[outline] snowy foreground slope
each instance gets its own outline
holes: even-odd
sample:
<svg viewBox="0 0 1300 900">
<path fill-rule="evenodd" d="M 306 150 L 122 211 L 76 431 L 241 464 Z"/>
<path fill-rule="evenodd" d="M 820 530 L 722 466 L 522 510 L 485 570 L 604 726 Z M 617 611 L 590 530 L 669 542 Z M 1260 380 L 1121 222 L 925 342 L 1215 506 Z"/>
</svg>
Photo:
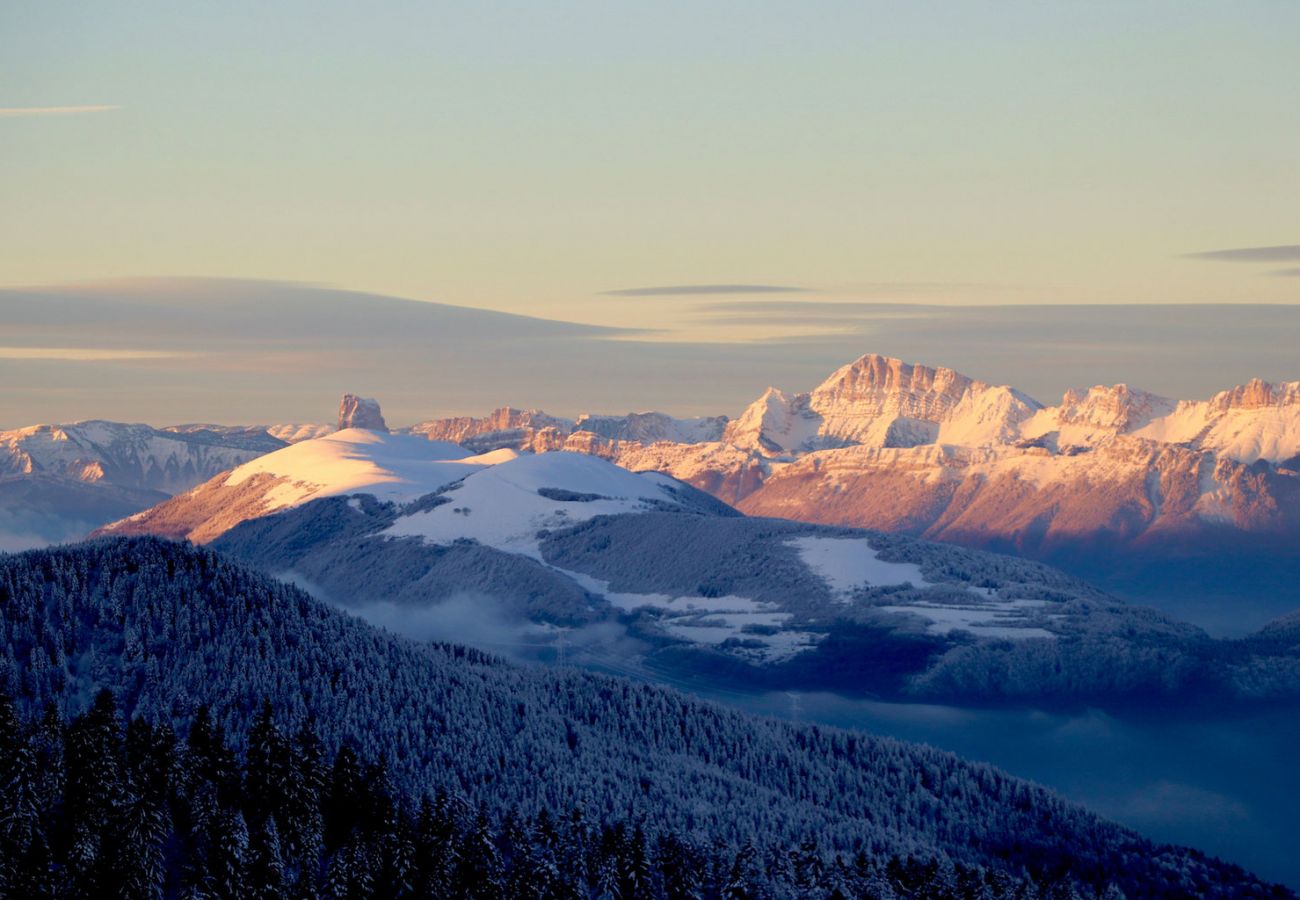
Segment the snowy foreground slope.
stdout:
<svg viewBox="0 0 1300 900">
<path fill-rule="evenodd" d="M 345 744 L 366 761 L 387 761 L 367 779 L 417 798 L 444 793 L 454 807 L 479 811 L 482 833 L 508 815 L 531 819 L 545 811 L 553 824 L 579 816 L 593 826 L 632 820 L 651 842 L 665 836 L 737 855 L 747 843 L 820 871 L 837 869 L 836 859 L 933 858 L 940 870 L 955 862 L 1054 887 L 1049 895 L 1096 897 L 1116 888 L 1126 896 L 1289 896 L 1237 868 L 1188 849 L 1154 844 L 1028 783 L 935 750 L 857 733 L 750 718 L 659 688 L 575 671 L 517 667 L 465 648 L 415 643 L 368 626 L 302 594 L 194 547 L 153 540 L 108 540 L 0 558 L 0 689 L 15 699 L 21 714 L 83 712 L 99 689 L 112 690 L 125 716 L 199 735 L 197 760 L 202 764 L 206 731 L 190 730 L 200 705 L 234 742 L 237 756 L 266 752 L 266 736 L 253 748 L 244 740 L 264 702 L 288 734 L 308 725 L 321 739 L 316 755 L 329 760 Z M 92 717 L 73 727 L 71 747 L 97 746 L 112 723 Z M 1020 895 L 1018 888 L 994 877 L 978 889 L 980 897 Z M 132 756 L 152 751 L 138 721 L 128 742 Z M 285 819 L 290 851 L 296 820 Z M 34 669 L 26 664 L 38 656 L 50 662 Z M 326 835 L 327 853 L 341 843 Z"/>
<path fill-rule="evenodd" d="M 208 543 L 265 571 L 298 580 L 332 601 L 382 617 L 395 628 L 476 637 L 491 646 L 545 658 L 567 653 L 575 660 L 617 669 L 651 667 L 667 677 L 694 675 L 755 687 L 826 688 L 968 702 L 1090 702 L 1135 706 L 1153 697 L 1272 701 L 1293 697 L 1300 688 L 1290 649 L 1233 651 L 1193 628 L 1125 604 L 1045 566 L 894 535 L 742 516 L 701 491 L 659 473 L 633 473 L 595 456 L 564 452 L 534 454 L 502 449 L 476 455 L 453 444 L 361 429 L 349 429 L 263 456 L 158 506 L 102 529 L 108 535 L 151 534 Z"/>
</svg>

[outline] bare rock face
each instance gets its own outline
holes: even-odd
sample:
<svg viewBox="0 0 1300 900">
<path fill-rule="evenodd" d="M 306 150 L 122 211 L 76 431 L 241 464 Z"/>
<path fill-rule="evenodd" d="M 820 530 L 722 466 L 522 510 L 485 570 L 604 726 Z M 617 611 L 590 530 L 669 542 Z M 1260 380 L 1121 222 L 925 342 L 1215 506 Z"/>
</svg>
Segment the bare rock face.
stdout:
<svg viewBox="0 0 1300 900">
<path fill-rule="evenodd" d="M 1256 378 L 1246 384 L 1218 394 L 1209 401 L 1209 405 L 1213 410 L 1221 412 L 1237 409 L 1242 410 L 1253 410 L 1276 406 L 1282 407 L 1300 405 L 1300 382 L 1274 384 Z"/>
<path fill-rule="evenodd" d="M 1132 432 L 1147 424 L 1153 419 L 1171 413 L 1176 405 L 1173 400 L 1121 384 L 1109 387 L 1097 385 L 1086 392 L 1076 390 L 1067 391 L 1057 414 L 1059 424 L 1089 427 L 1108 434 L 1122 434 Z"/>
<path fill-rule="evenodd" d="M 1008 387 L 987 385 L 948 369 L 909 364 L 897 359 L 869 354 L 839 369 L 810 393 L 789 394 L 772 387 L 727 428 L 723 439 L 734 445 L 776 455 L 858 446 L 883 447 L 910 447 L 940 442 L 974 446 L 1010 442 L 1019 434 L 1019 426 L 1041 408 L 1036 401 Z"/>
<path fill-rule="evenodd" d="M 411 427 L 410 433 L 422 435 L 431 440 L 446 441 L 467 445 L 475 439 L 482 438 L 474 445 L 494 449 L 505 447 L 526 450 L 537 435 L 549 429 L 567 436 L 572 430 L 574 424 L 569 420 L 551 416 L 540 410 L 523 410 L 510 407 L 502 407 L 483 417 L 462 416 L 429 420 Z"/>
<path fill-rule="evenodd" d="M 379 403 L 375 400 L 361 397 L 353 394 L 345 394 L 342 398 L 339 412 L 338 429 L 358 428 L 387 433 L 388 429 L 382 415 Z"/>
</svg>

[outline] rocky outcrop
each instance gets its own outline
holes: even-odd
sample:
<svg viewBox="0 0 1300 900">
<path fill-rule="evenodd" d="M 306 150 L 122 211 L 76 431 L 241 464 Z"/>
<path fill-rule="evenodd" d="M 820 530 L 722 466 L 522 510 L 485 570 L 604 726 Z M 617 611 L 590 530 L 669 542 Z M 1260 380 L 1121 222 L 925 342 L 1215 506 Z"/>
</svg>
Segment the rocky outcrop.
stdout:
<svg viewBox="0 0 1300 900">
<path fill-rule="evenodd" d="M 574 427 L 574 432 L 589 432 L 611 440 L 632 441 L 641 443 L 668 442 L 690 444 L 720 440 L 728 423 L 727 416 L 719 416 L 683 419 L 673 417 L 661 412 L 631 413 L 621 416 L 595 415 L 587 414 L 579 417 Z"/>
<path fill-rule="evenodd" d="M 1223 412 L 1231 410 L 1252 410 L 1275 406 L 1300 406 L 1300 381 L 1279 384 L 1275 385 L 1257 378 L 1245 384 L 1216 395 L 1209 401 L 1210 408 Z"/>
<path fill-rule="evenodd" d="M 379 403 L 375 400 L 351 394 L 344 394 L 341 400 L 338 421 L 338 430 L 356 428 L 388 433 L 388 428 L 383 418 Z"/>
<path fill-rule="evenodd" d="M 914 365 L 892 358 L 869 354 L 841 368 L 810 393 L 790 394 L 771 387 L 729 427 L 723 439 L 738 446 L 780 456 L 847 446 L 906 447 L 942 442 L 973 446 L 1009 442 L 1018 435 L 1019 426 L 1041 407 L 1036 401 L 1006 386 L 993 386 L 969 378 L 950 369 Z"/>
<path fill-rule="evenodd" d="M 409 433 L 460 444 L 479 453 L 504 448 L 535 452 L 562 449 L 572 436 L 589 435 L 601 441 L 631 442 L 642 444 L 665 442 L 688 444 L 719 440 L 727 423 L 726 416 L 680 419 L 658 412 L 634 413 L 618 416 L 584 414 L 575 421 L 549 415 L 542 411 L 502 407 L 483 417 L 454 417 L 430 420 L 411 427 Z"/>
<path fill-rule="evenodd" d="M 556 433 L 567 435 L 573 430 L 573 421 L 551 416 L 540 410 L 523 410 L 510 407 L 502 407 L 483 417 L 460 416 L 435 419 L 416 424 L 409 429 L 409 433 L 422 435 L 431 440 L 447 441 L 468 446 L 476 439 L 483 438 L 478 444 L 493 445 L 486 449 L 510 448 L 525 449 L 522 445 L 530 443 L 539 432 L 549 429 Z"/>
</svg>

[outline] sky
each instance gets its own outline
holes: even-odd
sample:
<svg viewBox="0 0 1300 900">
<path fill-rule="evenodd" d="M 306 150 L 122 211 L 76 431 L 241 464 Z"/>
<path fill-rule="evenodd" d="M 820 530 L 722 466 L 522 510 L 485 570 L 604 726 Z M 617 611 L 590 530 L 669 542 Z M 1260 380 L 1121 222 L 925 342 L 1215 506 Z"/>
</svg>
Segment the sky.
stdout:
<svg viewBox="0 0 1300 900">
<path fill-rule="evenodd" d="M 1300 305 L 1186 304 L 1136 305 L 968 305 L 819 301 L 771 292 L 745 298 L 715 293 L 686 298 L 693 320 L 716 332 L 783 330 L 795 336 L 720 341 L 668 339 L 654 330 L 597 326 L 282 282 L 221 279 L 132 279 L 52 288 L 0 291 L 0 429 L 99 418 L 162 425 L 199 422 L 254 424 L 332 421 L 344 391 L 377 398 L 394 427 L 449 415 L 482 415 L 505 404 L 563 415 L 659 410 L 679 415 L 737 415 L 770 385 L 793 391 L 812 389 L 841 365 L 869 352 L 950 368 L 993 384 L 1011 384 L 1045 403 L 1056 403 L 1067 388 L 1122 382 L 1180 399 L 1203 399 L 1258 376 L 1274 382 L 1296 380 Z"/>
<path fill-rule="evenodd" d="M 806 390 L 841 363 L 871 350 L 953 367 L 1054 400 L 1064 387 L 1128 381 L 1175 396 L 1200 397 L 1254 376 L 1293 381 L 1300 318 L 1264 308 L 1300 307 L 1300 116 L 1294 115 L 1300 4 L 1281 2 L 654 3 L 159 3 L 49 2 L 0 4 L 0 403 L 0 424 L 106 416 L 147 421 L 315 419 L 336 388 L 392 395 L 402 418 L 532 403 L 560 412 L 641 408 L 733 414 L 768 384 Z M 459 342 L 431 361 L 387 305 L 379 323 L 355 318 L 383 296 L 444 305 L 411 335 L 451 316 Z M 117 306 L 76 307 L 95 326 L 57 320 L 55 296 L 111 297 Z M 495 334 L 503 319 L 467 320 L 464 308 L 532 317 Z M 332 315 L 354 324 L 347 335 L 304 321 Z M 205 303 L 204 333 L 176 330 Z M 248 317 L 249 286 L 269 307 Z"/>
<path fill-rule="evenodd" d="M 25 286 L 132 277 L 209 276 L 293 281 L 604 325 L 674 330 L 673 339 L 725 339 L 692 319 L 693 298 L 679 292 L 616 293 L 683 286 L 777 287 L 820 300 L 962 303 L 1290 303 L 1300 299 L 1300 116 L 1294 115 L 1300 5 L 1287 2 L 676 3 L 170 3 L 91 4 L 53 0 L 0 7 L 0 285 Z M 1286 247 L 1271 257 L 1190 256 L 1230 249 Z"/>
</svg>

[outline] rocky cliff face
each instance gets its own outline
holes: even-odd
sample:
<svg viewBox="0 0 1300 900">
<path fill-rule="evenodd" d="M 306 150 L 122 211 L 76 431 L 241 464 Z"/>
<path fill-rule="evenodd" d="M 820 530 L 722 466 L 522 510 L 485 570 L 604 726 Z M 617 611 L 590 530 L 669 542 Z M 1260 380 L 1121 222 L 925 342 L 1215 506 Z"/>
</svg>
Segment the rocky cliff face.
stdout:
<svg viewBox="0 0 1300 900">
<path fill-rule="evenodd" d="M 586 414 L 580 417 L 574 425 L 574 432 L 588 432 L 608 439 L 643 443 L 668 442 L 689 444 L 720 440 L 728 423 L 727 416 L 719 416 L 685 419 L 675 418 L 660 412 L 632 413 L 620 416 Z"/>
<path fill-rule="evenodd" d="M 338 430 L 357 428 L 385 433 L 389 431 L 383 418 L 379 403 L 375 400 L 351 394 L 344 394 L 341 400 L 338 419 Z"/>
<path fill-rule="evenodd" d="M 644 444 L 664 441 L 685 444 L 720 440 L 727 422 L 726 416 L 678 419 L 659 412 L 631 413 L 620 416 L 584 414 L 575 421 L 549 415 L 539 410 L 523 410 L 504 406 L 485 417 L 454 417 L 430 420 L 411 427 L 409 433 L 422 435 L 430 439 L 454 442 L 481 453 L 504 448 L 534 452 L 564 449 L 567 441 L 574 436 L 592 446 L 606 442 L 630 442 Z"/>
<path fill-rule="evenodd" d="M 772 387 L 729 426 L 724 439 L 734 445 L 773 455 L 787 455 L 846 446 L 907 447 L 943 442 L 977 445 L 1006 442 L 1016 435 L 1018 427 L 1041 407 L 1038 403 L 1008 387 L 990 386 L 945 368 L 931 368 L 877 355 L 867 355 L 841 368 L 811 392 L 791 395 Z"/>
<path fill-rule="evenodd" d="M 1246 384 L 1218 394 L 1210 400 L 1208 405 L 1217 411 L 1224 412 L 1235 410 L 1256 410 L 1268 407 L 1300 406 L 1300 381 L 1279 384 L 1275 385 L 1260 379 L 1254 379 Z"/>
</svg>

